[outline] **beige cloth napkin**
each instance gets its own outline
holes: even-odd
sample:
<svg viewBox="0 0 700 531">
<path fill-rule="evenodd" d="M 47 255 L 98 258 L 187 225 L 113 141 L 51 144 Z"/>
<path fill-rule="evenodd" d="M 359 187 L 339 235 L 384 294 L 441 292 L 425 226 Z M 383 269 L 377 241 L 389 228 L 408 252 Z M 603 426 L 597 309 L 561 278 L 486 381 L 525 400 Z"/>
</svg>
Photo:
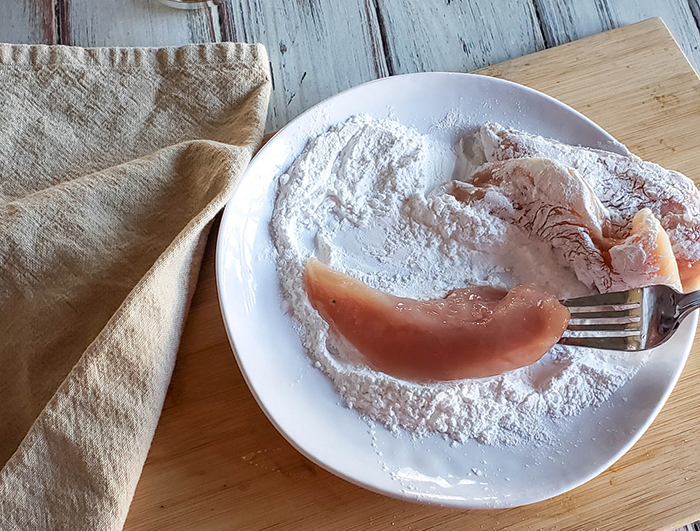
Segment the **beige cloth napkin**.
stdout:
<svg viewBox="0 0 700 531">
<path fill-rule="evenodd" d="M 175 359 L 180 335 L 196 280 L 210 222 L 231 195 L 237 181 L 261 141 L 270 89 L 267 55 L 262 45 L 219 44 L 156 49 L 86 49 L 62 47 L 0 45 L 0 468 L 0 530 L 72 529 L 121 529 L 159 418 Z"/>
</svg>

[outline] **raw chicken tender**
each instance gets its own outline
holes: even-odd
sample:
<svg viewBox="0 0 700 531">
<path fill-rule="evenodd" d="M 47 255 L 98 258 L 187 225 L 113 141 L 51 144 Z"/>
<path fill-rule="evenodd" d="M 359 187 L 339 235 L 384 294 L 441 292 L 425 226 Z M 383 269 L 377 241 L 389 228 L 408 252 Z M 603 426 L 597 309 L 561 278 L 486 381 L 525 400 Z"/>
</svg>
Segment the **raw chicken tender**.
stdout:
<svg viewBox="0 0 700 531">
<path fill-rule="evenodd" d="M 688 292 L 700 289 L 700 192 L 690 179 L 678 172 L 664 169 L 659 165 L 644 161 L 633 155 L 622 155 L 606 151 L 572 146 L 553 140 L 515 130 L 508 130 L 497 124 L 486 124 L 478 131 L 474 145 L 474 155 L 486 162 L 502 161 L 512 159 L 539 157 L 550 159 L 577 170 L 607 210 L 610 222 L 610 236 L 617 238 L 627 238 L 631 233 L 634 217 L 643 207 L 648 207 L 668 235 L 677 263 L 684 291 Z"/>
<path fill-rule="evenodd" d="M 666 284 L 679 291 L 683 290 L 677 262 L 674 256 L 669 236 L 649 208 L 644 208 L 635 215 L 632 222 L 632 228 L 630 236 L 622 242 L 610 248 L 609 252 L 612 268 L 619 273 L 625 286 L 630 287 L 640 287 L 657 284 Z"/>
<path fill-rule="evenodd" d="M 328 323 L 335 334 L 339 334 L 357 350 L 371 367 L 396 377 L 417 381 L 446 380 L 492 376 L 537 362 L 560 338 L 568 325 L 569 312 L 558 300 L 533 285 L 520 285 L 508 292 L 491 288 L 468 288 L 451 291 L 445 298 L 425 301 L 396 297 L 371 288 L 357 280 L 332 270 L 317 260 L 311 258 L 306 265 L 304 284 L 310 303 Z"/>
<path fill-rule="evenodd" d="M 462 202 L 481 202 L 489 205 L 492 213 L 519 226 L 532 237 L 547 242 L 571 265 L 580 281 L 603 292 L 615 291 L 655 284 L 666 284 L 681 290 L 678 269 L 667 234 L 649 209 L 645 208 L 636 213 L 629 236 L 624 239 L 614 237 L 609 211 L 598 198 L 589 184 L 577 171 L 554 161 L 538 158 L 521 158 L 484 164 L 471 178 L 469 182 L 452 181 L 445 186 L 446 191 Z"/>
</svg>

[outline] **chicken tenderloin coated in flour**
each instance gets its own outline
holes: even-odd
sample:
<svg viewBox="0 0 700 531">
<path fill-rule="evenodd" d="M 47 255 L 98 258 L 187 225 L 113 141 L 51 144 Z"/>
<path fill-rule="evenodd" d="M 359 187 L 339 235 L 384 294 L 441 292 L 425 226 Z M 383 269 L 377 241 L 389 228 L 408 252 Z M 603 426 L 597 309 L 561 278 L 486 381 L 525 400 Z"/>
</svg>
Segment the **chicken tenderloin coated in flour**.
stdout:
<svg viewBox="0 0 700 531">
<path fill-rule="evenodd" d="M 492 213 L 519 226 L 531 237 L 550 244 L 574 270 L 581 282 L 602 292 L 618 291 L 648 285 L 665 284 L 681 291 L 678 269 L 667 234 L 649 208 L 643 208 L 634 215 L 632 228 L 626 238 L 614 238 L 609 211 L 600 201 L 589 184 L 576 170 L 554 161 L 540 158 L 521 158 L 484 164 L 467 182 L 453 180 L 445 185 L 446 192 L 463 202 L 480 202 L 490 205 Z"/>
<path fill-rule="evenodd" d="M 700 290 L 700 192 L 691 179 L 676 171 L 665 169 L 656 164 L 644 161 L 633 155 L 623 155 L 607 151 L 572 146 L 558 141 L 516 130 L 505 128 L 498 124 L 489 123 L 482 126 L 478 132 L 474 144 L 475 155 L 487 162 L 492 162 L 535 157 L 548 159 L 577 170 L 608 211 L 612 237 L 627 238 L 632 230 L 634 216 L 643 208 L 649 208 L 668 235 L 678 266 L 681 281 L 685 292 Z"/>
</svg>

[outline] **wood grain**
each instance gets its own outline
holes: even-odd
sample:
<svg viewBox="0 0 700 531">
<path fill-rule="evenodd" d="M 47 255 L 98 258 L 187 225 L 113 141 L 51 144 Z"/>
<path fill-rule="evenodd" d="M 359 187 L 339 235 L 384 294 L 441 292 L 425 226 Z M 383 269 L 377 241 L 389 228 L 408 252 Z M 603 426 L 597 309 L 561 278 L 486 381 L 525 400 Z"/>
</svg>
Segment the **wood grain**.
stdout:
<svg viewBox="0 0 700 531">
<path fill-rule="evenodd" d="M 227 0 L 218 2 L 222 19 L 222 34 L 225 39 L 248 42 L 260 42 L 266 45 L 270 59 L 273 78 L 273 91 L 267 127 L 268 131 L 276 130 L 314 104 L 338 92 L 363 82 L 387 75 L 388 71 L 380 43 L 375 11 L 372 6 L 372 0 L 306 0 L 295 2 L 270 2 L 266 0 Z"/>
<path fill-rule="evenodd" d="M 111 0 L 97 3 L 93 0 L 56 0 L 60 8 L 65 12 L 61 43 L 82 46 L 166 46 L 193 43 L 212 42 L 216 40 L 219 23 L 209 8 L 194 10 L 178 10 L 167 7 L 154 0 Z"/>
<path fill-rule="evenodd" d="M 598 48 L 585 45 L 600 38 L 595 36 L 548 50 L 541 55 L 536 54 L 484 69 L 485 74 L 504 78 L 530 86 L 561 99 L 604 127 L 632 151 L 641 157 L 680 171 L 692 177 L 699 177 L 697 149 L 700 145 L 695 131 L 691 128 L 678 127 L 673 124 L 700 117 L 700 87 L 696 82 L 697 74 L 691 69 L 675 42 L 669 39 L 668 30 L 659 18 L 641 24 L 604 33 L 608 45 L 623 49 L 631 32 L 653 25 L 657 33 L 648 34 L 656 39 L 644 43 L 640 37 L 634 47 L 635 62 L 631 62 L 626 56 L 611 56 Z M 552 67 L 539 61 L 543 55 L 562 72 L 554 78 Z M 634 102 L 634 105 L 611 105 L 610 101 Z M 659 34 L 666 35 L 666 42 L 659 46 Z"/>
<path fill-rule="evenodd" d="M 531 0 L 514 0 L 505 5 L 491 0 L 447 1 L 399 0 L 376 0 L 378 17 L 388 64 L 392 74 L 432 71 L 470 71 L 495 63 L 544 49 L 545 45 L 536 12 Z"/>
<path fill-rule="evenodd" d="M 618 27 L 630 24 L 653 17 L 662 18 L 696 70 L 700 67 L 700 33 L 697 22 L 687 0 L 533 0 L 542 26 L 547 47 L 555 46 Z M 698 0 L 690 0 L 691 4 L 697 5 Z"/>
<path fill-rule="evenodd" d="M 698 30 L 700 0 L 516 0 L 511 2 L 390 0 L 282 0 L 278 2 L 217 0 L 215 7 L 193 12 L 176 11 L 149 0 L 0 0 L 0 40 L 7 42 L 76 44 L 88 46 L 167 45 L 224 40 L 261 41 L 267 45 L 278 86 L 271 107 L 268 131 L 277 128 L 319 100 L 357 83 L 388 74 L 426 70 L 469 70 L 515 56 L 559 44 L 651 16 L 662 16 L 694 66 L 700 65 Z M 529 518 L 526 525 L 496 514 L 488 524 L 476 517 L 456 516 L 387 500 L 354 488 L 314 467 L 285 444 L 255 406 L 233 362 L 221 324 L 213 289 L 212 262 L 206 263 L 168 403 L 129 522 L 140 528 L 156 529 L 185 527 L 258 529 L 265 525 L 283 529 L 312 526 L 338 529 L 396 524 L 424 529 L 445 520 L 447 527 L 555 527 L 554 518 Z M 645 30 L 638 35 L 653 37 L 646 48 L 638 42 L 630 52 L 622 36 L 616 41 L 597 41 L 594 51 L 604 44 L 626 47 L 618 61 L 606 66 L 607 53 L 556 51 L 538 64 L 531 57 L 489 69 L 489 73 L 539 87 L 575 105 L 614 133 L 640 155 L 692 173 L 698 164 L 689 146 L 698 147 L 694 131 L 665 124 L 688 121 L 695 115 L 697 90 L 687 81 L 688 71 L 676 54 L 663 82 L 650 70 L 664 62 L 656 56 L 666 36 Z M 667 491 L 650 489 L 662 502 L 612 495 L 611 503 L 623 516 L 609 521 L 602 514 L 603 529 L 657 529 L 685 520 L 691 512 L 676 508 L 659 520 L 623 519 L 632 504 L 645 514 L 689 500 L 674 490 L 697 478 L 697 464 L 673 465 L 661 476 L 676 482 Z M 651 439 L 647 469 L 664 458 L 659 441 L 671 402 L 642 444 Z M 264 518 L 236 520 L 240 514 L 262 512 L 260 500 L 278 500 L 280 488 L 290 488 L 295 494 Z M 243 448 L 258 452 L 234 466 L 224 463 Z M 246 480 L 256 482 L 262 469 L 271 473 L 252 494 L 246 494 Z M 140 497 L 151 488 L 154 499 L 167 501 L 162 510 Z M 308 517 L 296 514 L 298 504 L 312 506 L 312 496 L 323 502 L 310 507 Z M 590 511 L 592 501 L 575 491 L 582 512 Z M 350 515 L 341 507 L 357 503 L 365 518 Z M 672 441 L 684 446 L 672 421 L 666 428 Z M 623 75 L 633 56 L 647 63 Z M 638 479 L 638 475 L 620 476 L 613 466 L 610 481 Z M 229 412 L 237 409 L 246 412 L 233 424 Z M 182 482 L 179 495 L 163 481 Z M 259 437 L 269 437 L 272 446 L 259 446 Z M 297 472 L 305 493 L 295 492 Z M 611 107 L 611 101 L 628 101 L 635 103 Z M 688 439 L 698 438 L 685 422 Z M 291 471 L 289 483 L 279 480 Z M 644 465 L 628 466 L 632 473 Z"/>
<path fill-rule="evenodd" d="M 521 508 L 485 511 L 462 511 L 422 506 L 376 495 L 333 476 L 305 459 L 276 432 L 255 403 L 236 365 L 226 337 L 217 302 L 213 261 L 216 229 L 210 239 L 198 287 L 191 308 L 169 394 L 126 524 L 125 530 L 196 529 L 208 530 L 227 529 L 257 530 L 444 529 L 661 530 L 677 527 L 700 517 L 700 439 L 695 435 L 700 418 L 700 343 L 697 339 L 688 363 L 674 392 L 656 421 L 635 447 L 610 469 L 587 484 L 551 500 Z M 605 33 L 486 69 L 481 73 L 516 80 L 555 96 L 582 111 L 625 142 L 640 155 L 700 179 L 700 155 L 696 133 L 700 128 L 700 82 L 659 19 Z"/>
<path fill-rule="evenodd" d="M 0 1 L 0 42 L 24 43 L 29 44 L 53 44 L 58 43 L 54 17 L 55 12 L 52 0 L 25 0 L 21 1 L 11 0 Z"/>
</svg>

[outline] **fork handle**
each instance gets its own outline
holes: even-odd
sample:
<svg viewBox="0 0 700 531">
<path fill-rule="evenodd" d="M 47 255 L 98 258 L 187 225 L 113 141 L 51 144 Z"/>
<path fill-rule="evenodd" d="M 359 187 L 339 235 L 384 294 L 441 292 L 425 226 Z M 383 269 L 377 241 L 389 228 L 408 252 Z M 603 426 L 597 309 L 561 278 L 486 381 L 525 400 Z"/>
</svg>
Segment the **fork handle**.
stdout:
<svg viewBox="0 0 700 531">
<path fill-rule="evenodd" d="M 677 301 L 678 315 L 679 318 L 685 317 L 689 313 L 695 310 L 700 308 L 700 291 L 697 291 L 682 295 Z"/>
</svg>

